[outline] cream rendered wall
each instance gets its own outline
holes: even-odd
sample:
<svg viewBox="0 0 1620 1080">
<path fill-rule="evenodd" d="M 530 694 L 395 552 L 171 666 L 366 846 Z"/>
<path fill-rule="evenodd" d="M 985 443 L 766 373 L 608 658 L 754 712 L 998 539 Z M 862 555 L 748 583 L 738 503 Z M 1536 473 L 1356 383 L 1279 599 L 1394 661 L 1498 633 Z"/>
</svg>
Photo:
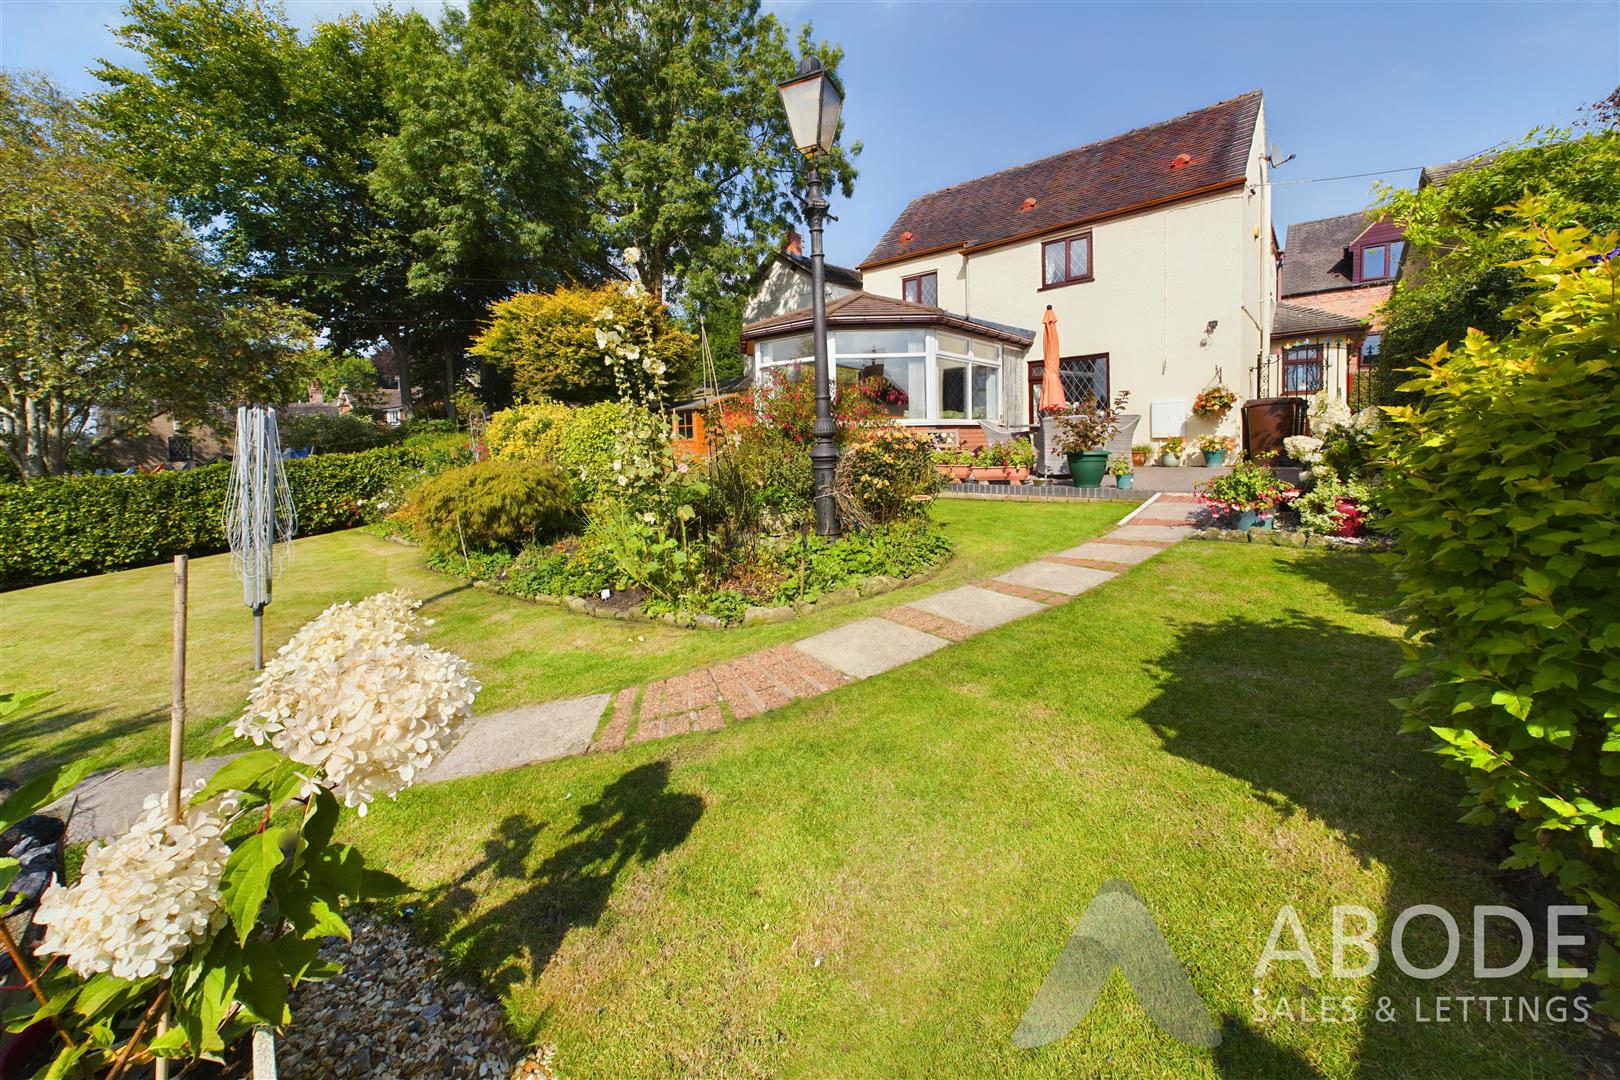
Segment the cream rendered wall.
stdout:
<svg viewBox="0 0 1620 1080">
<path fill-rule="evenodd" d="M 1239 188 L 970 255 L 946 251 L 864 271 L 867 292 L 899 298 L 902 277 L 934 269 L 938 273 L 939 305 L 949 311 L 1037 331 L 1036 344 L 1028 351 L 1028 363 L 1041 363 L 1040 328 L 1046 305 L 1053 305 L 1063 356 L 1108 353 L 1112 390 L 1130 390 L 1129 413 L 1142 415 L 1136 441 L 1146 441 L 1151 402 L 1181 398 L 1189 408 L 1196 394 L 1219 378 L 1242 398 L 1252 395 L 1254 359 L 1268 349 L 1275 277 L 1270 258 L 1270 193 L 1266 182 L 1263 115 L 1252 140 L 1248 182 Z M 1092 232 L 1093 281 L 1043 290 L 1040 243 L 1088 229 Z M 1009 423 L 1029 422 L 1025 364 L 1018 362 L 1003 373 Z M 1190 437 L 1216 430 L 1236 437 L 1240 427 L 1236 408 L 1217 425 L 1187 413 L 1184 431 Z M 1218 323 L 1213 333 L 1204 333 L 1210 321 Z"/>
<path fill-rule="evenodd" d="M 809 274 L 785 263 L 779 259 L 773 258 L 766 275 L 745 306 L 741 317 L 744 323 L 770 318 L 808 307 L 812 304 Z M 831 300 L 848 294 L 854 290 L 828 281 L 825 295 Z"/>
</svg>

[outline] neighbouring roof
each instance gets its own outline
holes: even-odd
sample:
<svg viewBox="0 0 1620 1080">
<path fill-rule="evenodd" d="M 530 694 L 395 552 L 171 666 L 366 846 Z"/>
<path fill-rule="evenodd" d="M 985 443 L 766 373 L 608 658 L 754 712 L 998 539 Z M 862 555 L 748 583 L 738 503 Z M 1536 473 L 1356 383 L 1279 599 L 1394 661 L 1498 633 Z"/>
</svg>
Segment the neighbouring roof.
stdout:
<svg viewBox="0 0 1620 1080">
<path fill-rule="evenodd" d="M 1430 186 L 1436 186 L 1442 184 L 1458 173 L 1477 166 L 1488 164 L 1494 160 L 1494 155 L 1482 155 L 1474 157 L 1460 159 L 1450 162 L 1426 166 L 1421 170 L 1418 185 L 1419 189 Z"/>
<path fill-rule="evenodd" d="M 939 307 L 920 304 L 858 291 L 827 302 L 826 309 L 828 327 L 937 325 L 1026 347 L 1034 341 L 1034 331 L 949 312 Z M 744 340 L 810 330 L 812 323 L 812 309 L 806 308 L 747 324 L 743 328 Z"/>
<path fill-rule="evenodd" d="M 732 396 L 747 388 L 747 376 L 738 376 L 726 380 L 722 380 L 713 388 L 704 387 L 696 397 L 679 402 L 671 407 L 673 411 L 680 412 L 693 411 L 712 403 Z"/>
<path fill-rule="evenodd" d="M 938 250 L 980 248 L 1242 183 L 1263 97 L 1258 90 L 1183 115 L 912 199 L 862 263 L 862 268 Z"/>
<path fill-rule="evenodd" d="M 1284 297 L 1322 291 L 1354 287 L 1360 284 L 1387 284 L 1387 279 L 1364 283 L 1354 281 L 1353 260 L 1347 248 L 1370 226 L 1366 213 L 1357 212 L 1313 221 L 1297 223 L 1287 226 L 1279 293 Z"/>
<path fill-rule="evenodd" d="M 824 269 L 825 277 L 828 282 L 845 286 L 857 290 L 862 289 L 863 277 L 861 271 L 824 261 Z M 792 268 L 800 271 L 807 275 L 811 274 L 811 260 L 809 256 L 786 251 L 774 252 L 773 259 L 780 259 Z M 771 260 L 766 260 L 757 276 L 763 276 L 764 271 L 769 267 Z"/>
<path fill-rule="evenodd" d="M 1355 332 L 1364 329 L 1366 324 L 1357 318 L 1302 305 L 1279 302 L 1274 311 L 1272 335 L 1282 337 L 1316 333 Z"/>
</svg>

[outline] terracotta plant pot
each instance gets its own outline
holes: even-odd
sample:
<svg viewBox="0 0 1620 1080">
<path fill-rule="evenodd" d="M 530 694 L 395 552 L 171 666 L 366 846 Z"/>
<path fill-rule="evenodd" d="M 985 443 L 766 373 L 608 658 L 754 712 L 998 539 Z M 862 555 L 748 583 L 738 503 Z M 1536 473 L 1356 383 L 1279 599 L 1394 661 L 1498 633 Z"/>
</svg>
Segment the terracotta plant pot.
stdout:
<svg viewBox="0 0 1620 1080">
<path fill-rule="evenodd" d="M 1140 467 L 1147 465 L 1148 455 L 1144 452 L 1138 452 L 1133 450 L 1130 456 L 1133 466 Z"/>
<path fill-rule="evenodd" d="M 939 475 L 947 479 L 952 477 L 955 466 L 944 464 L 936 464 L 935 468 Z"/>
<path fill-rule="evenodd" d="M 1007 468 L 1003 466 L 974 466 L 972 470 L 972 479 L 977 482 L 984 482 L 1005 481 L 1007 477 Z"/>
<path fill-rule="evenodd" d="M 956 464 L 949 467 L 951 471 L 951 476 L 958 482 L 964 481 L 968 479 L 972 470 L 972 466 L 960 464 Z"/>
<path fill-rule="evenodd" d="M 1021 484 L 1027 481 L 1030 471 L 1028 467 L 1008 467 L 1008 478 L 1011 483 Z"/>
</svg>

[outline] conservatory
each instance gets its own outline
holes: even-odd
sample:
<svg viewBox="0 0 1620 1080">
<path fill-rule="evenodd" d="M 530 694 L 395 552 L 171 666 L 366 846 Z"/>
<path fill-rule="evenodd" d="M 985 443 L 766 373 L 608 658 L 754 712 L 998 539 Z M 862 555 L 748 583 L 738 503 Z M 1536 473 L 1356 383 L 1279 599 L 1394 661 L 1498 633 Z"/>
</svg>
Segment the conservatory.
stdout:
<svg viewBox="0 0 1620 1080">
<path fill-rule="evenodd" d="M 864 381 L 875 398 L 901 424 L 940 429 L 959 428 L 964 442 L 978 442 L 974 435 L 982 423 L 1003 427 L 1027 424 L 1023 358 L 1033 340 L 1033 332 L 945 312 L 939 308 L 854 292 L 827 305 L 828 351 L 835 385 Z M 807 309 L 746 325 L 742 332 L 752 381 L 765 385 L 777 379 L 803 377 L 813 370 L 814 357 L 811 312 Z"/>
</svg>

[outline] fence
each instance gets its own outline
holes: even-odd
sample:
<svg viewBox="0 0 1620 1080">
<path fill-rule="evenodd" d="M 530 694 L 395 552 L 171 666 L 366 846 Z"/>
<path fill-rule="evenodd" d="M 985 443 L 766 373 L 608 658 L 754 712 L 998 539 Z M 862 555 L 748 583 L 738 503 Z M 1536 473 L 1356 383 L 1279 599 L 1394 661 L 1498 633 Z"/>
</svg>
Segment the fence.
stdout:
<svg viewBox="0 0 1620 1080">
<path fill-rule="evenodd" d="M 1381 389 L 1378 369 L 1370 363 L 1365 364 L 1355 343 L 1339 341 L 1296 342 L 1279 347 L 1271 354 L 1257 358 L 1253 373 L 1256 398 L 1291 396 L 1311 397 L 1325 390 L 1332 397 L 1342 398 L 1353 411 L 1378 403 Z"/>
</svg>

